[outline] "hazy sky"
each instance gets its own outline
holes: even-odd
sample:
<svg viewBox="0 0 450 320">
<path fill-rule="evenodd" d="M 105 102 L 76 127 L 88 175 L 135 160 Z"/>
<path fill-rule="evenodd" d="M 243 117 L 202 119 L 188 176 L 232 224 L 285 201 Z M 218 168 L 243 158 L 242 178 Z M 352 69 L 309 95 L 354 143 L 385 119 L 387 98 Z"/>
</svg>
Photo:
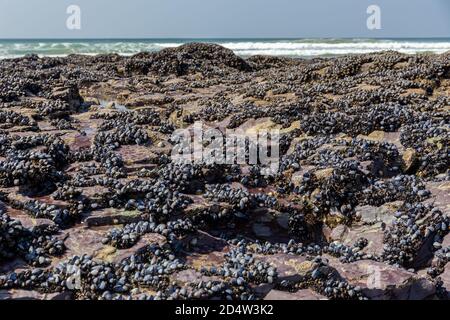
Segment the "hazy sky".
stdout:
<svg viewBox="0 0 450 320">
<path fill-rule="evenodd" d="M 0 0 L 0 38 L 196 38 L 309 37 L 450 37 L 450 0 L 313 0 L 307 1 L 293 0 L 107 0 Z M 66 25 L 66 8 L 73 3 L 81 8 L 81 30 L 67 30 Z M 381 11 L 381 30 L 368 30 L 366 26 L 367 7 L 372 4 L 380 5 Z"/>
</svg>

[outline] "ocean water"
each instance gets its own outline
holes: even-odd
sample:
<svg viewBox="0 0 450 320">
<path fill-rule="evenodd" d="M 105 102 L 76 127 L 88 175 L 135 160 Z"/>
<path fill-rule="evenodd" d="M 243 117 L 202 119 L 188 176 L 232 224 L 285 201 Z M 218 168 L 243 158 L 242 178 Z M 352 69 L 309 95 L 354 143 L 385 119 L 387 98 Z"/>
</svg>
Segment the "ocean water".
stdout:
<svg viewBox="0 0 450 320">
<path fill-rule="evenodd" d="M 330 56 L 365 53 L 393 50 L 408 54 L 419 53 L 442 53 L 450 50 L 450 38 L 448 39 L 300 39 L 296 40 L 292 39 L 212 39 L 208 40 L 190 39 L 104 40 L 0 40 L 0 58 L 8 58 L 19 57 L 27 54 L 34 53 L 40 56 L 64 56 L 70 54 L 86 54 L 91 55 L 107 53 L 115 53 L 123 55 L 131 55 L 144 51 L 153 52 L 172 47 L 176 47 L 188 42 L 201 42 L 216 43 L 232 50 L 238 55 L 246 57 L 253 55 L 267 55 L 293 57 L 305 57 Z"/>
</svg>

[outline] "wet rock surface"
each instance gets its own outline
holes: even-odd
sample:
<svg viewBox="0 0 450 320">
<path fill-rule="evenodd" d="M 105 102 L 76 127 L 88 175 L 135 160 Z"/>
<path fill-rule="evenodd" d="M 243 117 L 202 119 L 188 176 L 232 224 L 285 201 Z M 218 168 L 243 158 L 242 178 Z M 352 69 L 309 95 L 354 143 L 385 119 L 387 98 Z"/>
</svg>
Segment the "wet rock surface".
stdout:
<svg viewBox="0 0 450 320">
<path fill-rule="evenodd" d="M 141 53 L 131 57 L 110 55 L 43 58 L 33 55 L 0 62 L 0 299 L 227 299 L 231 300 L 276 299 L 448 299 L 450 288 L 449 246 L 450 204 L 449 142 L 450 138 L 450 55 L 406 55 L 393 52 L 305 60 L 268 57 L 241 58 L 219 45 L 189 44 L 155 53 Z M 237 128 L 249 133 L 271 128 L 281 130 L 279 170 L 272 176 L 263 176 L 260 165 L 182 164 L 171 161 L 174 130 L 191 127 L 196 120 L 218 129 Z"/>
</svg>

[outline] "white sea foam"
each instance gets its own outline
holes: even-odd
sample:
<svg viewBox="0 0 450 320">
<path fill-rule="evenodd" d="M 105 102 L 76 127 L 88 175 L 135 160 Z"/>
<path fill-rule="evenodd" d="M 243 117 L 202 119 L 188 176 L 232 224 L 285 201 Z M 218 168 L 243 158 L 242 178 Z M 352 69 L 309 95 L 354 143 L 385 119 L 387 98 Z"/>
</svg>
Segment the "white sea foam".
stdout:
<svg viewBox="0 0 450 320">
<path fill-rule="evenodd" d="M 299 57 L 306 57 L 366 53 L 392 50 L 408 54 L 425 52 L 442 53 L 450 50 L 450 40 L 409 40 L 337 39 L 303 39 L 301 40 L 228 40 L 206 41 L 207 42 L 215 42 L 232 50 L 237 54 L 242 56 L 259 55 L 265 55 Z M 33 53 L 43 56 L 64 56 L 70 54 L 86 54 L 90 55 L 108 53 L 115 53 L 123 55 L 130 55 L 145 51 L 153 52 L 168 48 L 179 46 L 188 41 L 165 41 L 157 40 L 113 41 L 97 40 L 75 41 L 9 41 L 0 41 L 0 57 L 5 58 L 19 57 L 29 53 Z"/>
</svg>

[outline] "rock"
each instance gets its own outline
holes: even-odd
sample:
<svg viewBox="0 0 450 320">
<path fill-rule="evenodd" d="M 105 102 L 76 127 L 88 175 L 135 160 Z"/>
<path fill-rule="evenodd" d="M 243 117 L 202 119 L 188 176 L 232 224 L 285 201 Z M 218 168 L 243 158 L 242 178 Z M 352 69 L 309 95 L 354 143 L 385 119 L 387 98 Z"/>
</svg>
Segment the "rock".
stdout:
<svg viewBox="0 0 450 320">
<path fill-rule="evenodd" d="M 319 294 L 315 292 L 310 289 L 303 289 L 296 292 L 288 292 L 276 290 L 271 290 L 264 299 L 265 300 L 273 301 L 278 300 L 328 300 L 326 297 Z"/>
<path fill-rule="evenodd" d="M 369 140 L 382 142 L 385 137 L 385 132 L 383 131 L 374 131 L 368 135 L 367 138 Z"/>
<path fill-rule="evenodd" d="M 154 93 L 156 94 L 146 94 L 134 96 L 127 99 L 124 103 L 127 107 L 132 109 L 138 107 L 148 106 L 155 105 L 162 105 L 167 104 L 173 102 L 173 98 L 170 97 L 166 95 L 162 94 Z"/>
<path fill-rule="evenodd" d="M 332 229 L 331 232 L 327 238 L 328 241 L 330 242 L 337 241 L 341 241 L 345 238 L 349 231 L 349 228 L 346 226 L 341 224 Z"/>
<path fill-rule="evenodd" d="M 195 235 L 183 239 L 183 243 L 189 243 L 194 237 L 196 240 L 196 245 L 192 249 L 196 252 L 204 253 L 214 251 L 228 251 L 228 243 L 224 240 L 220 238 L 215 237 L 206 232 L 202 231 L 198 231 Z"/>
<path fill-rule="evenodd" d="M 334 171 L 334 169 L 332 168 L 327 168 L 325 169 L 317 170 L 314 174 L 319 181 L 324 180 L 331 177 Z"/>
<path fill-rule="evenodd" d="M 94 252 L 94 258 L 107 262 L 114 263 L 119 263 L 133 255 L 139 255 L 145 252 L 151 243 L 162 245 L 166 242 L 166 238 L 159 234 L 153 233 L 149 233 L 142 236 L 139 240 L 133 247 L 125 249 L 118 249 L 114 247 L 106 245 L 100 249 Z"/>
<path fill-rule="evenodd" d="M 444 270 L 444 272 L 438 276 L 441 278 L 441 279 L 443 283 L 443 288 L 445 288 L 447 292 L 447 298 L 450 299 L 450 262 L 449 262 L 445 265 Z"/>
<path fill-rule="evenodd" d="M 439 209 L 448 216 L 450 217 L 450 181 L 445 181 L 443 182 L 429 182 L 425 183 L 425 187 L 431 192 L 431 197 L 424 202 L 426 203 L 430 203 Z"/>
<path fill-rule="evenodd" d="M 116 105 L 114 101 L 110 101 L 109 103 L 108 101 L 105 105 L 105 109 L 107 109 L 111 110 L 115 109 L 115 105 Z"/>
<path fill-rule="evenodd" d="M 99 99 L 95 97 L 85 97 L 84 100 L 84 102 L 90 105 L 94 105 L 99 106 L 101 104 Z"/>
<path fill-rule="evenodd" d="M 94 211 L 83 221 L 88 225 L 88 227 L 109 225 L 124 224 L 130 223 L 138 221 L 141 214 L 139 211 L 133 210 L 135 211 L 112 209 L 106 209 Z"/>
<path fill-rule="evenodd" d="M 234 54 L 233 51 L 215 44 L 199 43 L 190 43 L 178 47 L 165 49 L 155 54 L 152 60 L 151 70 L 161 74 L 171 74 L 175 73 L 179 76 L 187 74 L 194 74 L 200 72 L 203 74 L 216 74 L 220 72 L 252 71 L 251 66 L 243 59 Z"/>
<path fill-rule="evenodd" d="M 198 271 L 191 269 L 186 269 L 188 270 L 184 270 L 174 273 L 171 277 L 172 281 L 176 281 L 178 285 L 183 286 L 191 282 L 199 283 L 201 281 L 205 282 L 212 281 L 220 281 L 220 278 L 215 276 L 206 276 L 201 273 Z"/>
<path fill-rule="evenodd" d="M 253 293 L 259 298 L 261 299 L 265 297 L 270 291 L 274 289 L 275 285 L 276 284 L 270 283 L 263 283 L 261 284 L 256 285 L 254 284 L 250 284 L 251 288 L 253 289 Z"/>
<path fill-rule="evenodd" d="M 381 222 L 385 223 L 386 225 L 390 225 L 394 218 L 394 214 L 397 209 L 403 204 L 400 200 L 395 202 L 388 203 L 378 207 L 371 206 L 367 205 L 363 206 L 358 206 L 354 209 L 356 214 L 360 219 L 360 223 L 369 225 Z"/>
<path fill-rule="evenodd" d="M 447 234 L 444 238 L 442 242 L 442 247 L 450 247 L 450 234 Z"/>
<path fill-rule="evenodd" d="M 314 263 L 308 260 L 303 256 L 283 254 L 275 254 L 268 256 L 258 256 L 258 258 L 262 260 L 271 264 L 272 266 L 277 268 L 278 276 L 277 282 L 280 282 L 284 280 L 297 281 L 308 274 L 312 272 L 314 268 Z"/>
<path fill-rule="evenodd" d="M 44 293 L 40 293 L 36 291 L 16 289 L 11 290 L 0 290 L 0 300 L 71 300 L 72 294 L 69 292 Z"/>
<path fill-rule="evenodd" d="M 415 274 L 406 270 L 382 263 L 370 260 L 362 260 L 346 264 L 339 262 L 338 259 L 329 257 L 330 265 L 337 270 L 340 276 L 347 280 L 351 285 L 361 287 L 363 293 L 371 299 L 380 300 L 386 300 L 390 299 L 401 300 L 422 300 L 430 297 L 434 295 L 436 290 L 434 283 L 426 278 L 422 278 Z"/>
<path fill-rule="evenodd" d="M 381 223 L 378 223 L 374 225 L 358 226 L 354 226 L 350 228 L 343 225 L 339 225 L 332 230 L 329 241 L 338 241 L 348 246 L 352 246 L 359 238 L 364 238 L 368 240 L 367 246 L 363 248 L 360 252 L 367 254 L 376 255 L 381 255 L 383 251 L 383 243 L 384 235 Z"/>
<path fill-rule="evenodd" d="M 187 237 L 182 240 L 190 250 L 186 258 L 186 264 L 192 266 L 196 270 L 201 270 L 203 266 L 207 268 L 212 267 L 219 267 L 225 262 L 224 254 L 229 251 L 228 243 L 222 239 L 214 237 L 207 233 L 199 230 L 195 236 Z M 195 245 L 191 244 L 195 242 Z"/>
<path fill-rule="evenodd" d="M 12 260 L 6 261 L 2 261 L 0 264 L 0 274 L 5 274 L 14 272 L 18 273 L 27 269 L 28 267 L 27 262 L 20 258 L 17 258 Z"/>
<path fill-rule="evenodd" d="M 272 234 L 271 229 L 267 226 L 263 224 L 259 223 L 254 223 L 252 227 L 252 229 L 256 236 L 261 238 L 270 237 Z"/>
<path fill-rule="evenodd" d="M 73 86 L 69 87 L 55 87 L 52 92 L 51 95 L 52 98 L 62 100 L 68 103 L 72 110 L 75 111 L 81 104 L 83 100 L 82 99 L 79 93 L 78 88 L 77 88 Z"/>
<path fill-rule="evenodd" d="M 151 167 L 151 162 L 159 157 L 148 147 L 143 145 L 135 145 L 131 146 L 127 145 L 121 147 L 117 152 L 122 156 L 123 160 L 127 166 L 132 165 L 136 165 L 145 166 Z"/>
<path fill-rule="evenodd" d="M 403 171 L 406 172 L 411 172 L 412 168 L 413 169 L 417 162 L 417 154 L 414 148 L 408 148 L 403 152 L 402 157 L 402 161 Z"/>
<path fill-rule="evenodd" d="M 224 252 L 211 251 L 207 253 L 190 253 L 186 258 L 186 265 L 191 267 L 198 271 L 200 271 L 202 268 L 221 267 L 225 261 Z"/>
<path fill-rule="evenodd" d="M 8 211 L 11 217 L 21 222 L 22 226 L 28 229 L 39 228 L 44 228 L 50 226 L 54 226 L 55 224 L 52 220 L 43 218 L 35 218 L 23 213 L 24 212 L 19 212 L 18 210 L 8 209 Z"/>
<path fill-rule="evenodd" d="M 286 212 L 276 212 L 274 213 L 275 215 L 277 224 L 282 228 L 286 230 L 288 230 L 289 226 L 289 214 Z"/>
</svg>

